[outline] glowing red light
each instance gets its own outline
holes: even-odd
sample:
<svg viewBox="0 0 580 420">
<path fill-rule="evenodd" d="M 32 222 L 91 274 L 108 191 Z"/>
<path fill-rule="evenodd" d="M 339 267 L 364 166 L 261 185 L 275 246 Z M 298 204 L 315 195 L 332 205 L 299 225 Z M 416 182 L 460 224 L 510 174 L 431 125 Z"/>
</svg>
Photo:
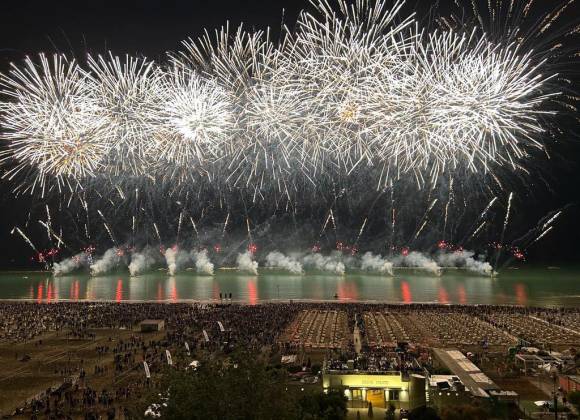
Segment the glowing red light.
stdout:
<svg viewBox="0 0 580 420">
<path fill-rule="evenodd" d="M 402 299 L 404 303 L 411 303 L 412 301 L 412 296 L 411 292 L 410 287 L 407 281 L 402 281 L 400 285 L 401 289 L 401 293 Z"/>
<path fill-rule="evenodd" d="M 248 280 L 247 284 L 249 305 L 256 305 L 258 301 L 258 290 L 256 284 L 256 282 L 253 278 L 252 280 Z"/>
<path fill-rule="evenodd" d="M 312 252 L 316 253 L 320 251 L 321 249 L 320 245 L 318 244 L 314 244 L 311 249 L 312 249 Z"/>
<path fill-rule="evenodd" d="M 251 254 L 255 254 L 256 253 L 258 248 L 256 244 L 252 243 L 251 242 L 248 246 L 248 250 Z"/>
<path fill-rule="evenodd" d="M 216 253 L 220 253 L 221 251 L 221 245 L 219 244 L 215 244 L 213 248 Z"/>
<path fill-rule="evenodd" d="M 408 247 L 403 247 L 401 251 L 401 254 L 404 256 L 408 256 L 410 251 Z"/>
</svg>

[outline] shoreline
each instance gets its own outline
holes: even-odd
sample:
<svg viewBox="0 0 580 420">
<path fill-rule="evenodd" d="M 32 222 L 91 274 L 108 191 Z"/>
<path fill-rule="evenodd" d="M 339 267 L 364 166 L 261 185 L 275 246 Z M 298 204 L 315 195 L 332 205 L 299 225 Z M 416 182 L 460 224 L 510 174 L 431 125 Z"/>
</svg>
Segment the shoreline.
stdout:
<svg viewBox="0 0 580 420">
<path fill-rule="evenodd" d="M 284 304 L 313 304 L 362 305 L 375 306 L 379 305 L 386 306 L 410 308 L 417 307 L 433 307 L 454 309 L 457 308 L 474 308 L 478 307 L 487 308 L 498 308 L 530 310 L 541 309 L 548 309 L 552 310 L 557 309 L 573 309 L 578 310 L 578 306 L 564 306 L 560 305 L 544 306 L 509 304 L 491 304 L 475 303 L 471 304 L 451 303 L 442 303 L 434 301 L 410 302 L 408 303 L 396 301 L 364 300 L 314 299 L 274 299 L 262 300 L 252 303 L 243 300 L 213 299 L 200 300 L 192 299 L 165 300 L 161 301 L 157 300 L 123 300 L 119 301 L 112 299 L 91 300 L 77 299 L 79 300 L 67 299 L 61 299 L 49 301 L 44 300 L 40 302 L 36 299 L 25 298 L 21 299 L 0 299 L 0 305 L 7 303 L 23 303 L 41 305 L 68 304 L 80 304 L 84 305 L 95 304 L 118 304 L 137 305 L 141 304 L 158 305 L 201 305 L 224 306 L 232 305 L 245 307 Z"/>
</svg>

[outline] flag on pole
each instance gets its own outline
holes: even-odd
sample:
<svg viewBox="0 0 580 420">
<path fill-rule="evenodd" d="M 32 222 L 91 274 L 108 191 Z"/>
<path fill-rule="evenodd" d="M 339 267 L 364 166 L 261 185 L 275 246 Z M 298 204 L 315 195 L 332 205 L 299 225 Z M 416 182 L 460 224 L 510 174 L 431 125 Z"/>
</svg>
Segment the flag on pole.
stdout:
<svg viewBox="0 0 580 420">
<path fill-rule="evenodd" d="M 147 362 L 145 361 L 143 362 L 146 378 L 149 379 L 151 378 L 150 370 Z"/>
<path fill-rule="evenodd" d="M 190 348 L 187 342 L 185 342 L 185 346 L 188 356 L 190 356 Z"/>
<path fill-rule="evenodd" d="M 209 339 L 209 337 L 207 333 L 206 330 L 203 330 L 203 334 L 206 342 L 207 342 L 211 341 Z"/>
<path fill-rule="evenodd" d="M 217 321 L 218 327 L 219 325 L 220 330 L 222 333 L 226 331 L 225 330 L 223 324 L 219 321 Z"/>
<path fill-rule="evenodd" d="M 166 350 L 166 354 L 167 360 L 168 365 L 172 365 L 172 358 L 170 353 L 169 350 Z"/>
</svg>

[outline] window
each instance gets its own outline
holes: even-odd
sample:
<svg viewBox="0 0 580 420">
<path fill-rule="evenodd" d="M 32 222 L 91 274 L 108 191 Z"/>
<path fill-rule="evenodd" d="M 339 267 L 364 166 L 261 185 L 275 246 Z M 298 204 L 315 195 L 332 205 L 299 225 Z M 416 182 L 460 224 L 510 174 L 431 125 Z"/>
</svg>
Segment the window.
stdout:
<svg viewBox="0 0 580 420">
<path fill-rule="evenodd" d="M 399 400 L 399 396 L 400 390 L 396 389 L 393 389 L 388 391 L 388 400 L 391 401 L 397 401 Z"/>
</svg>

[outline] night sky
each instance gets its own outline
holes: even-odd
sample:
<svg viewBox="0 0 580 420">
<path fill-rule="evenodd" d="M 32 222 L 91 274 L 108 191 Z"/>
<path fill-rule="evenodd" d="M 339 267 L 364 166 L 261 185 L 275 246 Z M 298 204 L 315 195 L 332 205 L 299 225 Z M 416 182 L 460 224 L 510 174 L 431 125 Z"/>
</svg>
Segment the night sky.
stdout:
<svg viewBox="0 0 580 420">
<path fill-rule="evenodd" d="M 19 62 L 27 55 L 33 56 L 40 52 L 60 52 L 75 56 L 82 62 L 87 52 L 104 53 L 109 50 L 116 54 L 143 55 L 163 62 L 166 52 L 179 49 L 180 41 L 187 38 L 200 36 L 205 28 L 212 30 L 224 25 L 228 19 L 232 28 L 243 22 L 246 28 L 265 29 L 271 26 L 274 37 L 278 34 L 282 19 L 291 26 L 295 21 L 299 11 L 308 6 L 306 0 L 220 0 L 90 0 L 68 1 L 4 0 L 0 5 L 2 20 L 0 27 L 0 71 L 5 72 L 11 62 Z M 580 191 L 580 179 L 578 164 L 580 149 L 574 135 L 561 139 L 553 155 L 553 160 L 547 173 L 550 189 L 535 183 L 530 183 L 528 191 L 518 191 L 518 195 L 529 204 L 519 207 L 520 212 L 527 207 L 527 213 L 516 216 L 531 226 L 548 211 L 569 204 L 574 204 L 560 220 L 553 231 L 539 244 L 529 251 L 528 261 L 545 263 L 580 262 L 580 210 L 577 205 Z M 0 185 L 0 268 L 24 266 L 32 252 L 19 237 L 10 235 L 10 231 L 15 224 L 23 225 L 30 205 L 30 198 L 16 199 L 9 193 L 10 185 L 4 181 Z M 572 19 L 578 18 L 576 9 L 569 12 Z M 572 128 L 576 135 L 580 134 L 577 126 Z"/>
</svg>

